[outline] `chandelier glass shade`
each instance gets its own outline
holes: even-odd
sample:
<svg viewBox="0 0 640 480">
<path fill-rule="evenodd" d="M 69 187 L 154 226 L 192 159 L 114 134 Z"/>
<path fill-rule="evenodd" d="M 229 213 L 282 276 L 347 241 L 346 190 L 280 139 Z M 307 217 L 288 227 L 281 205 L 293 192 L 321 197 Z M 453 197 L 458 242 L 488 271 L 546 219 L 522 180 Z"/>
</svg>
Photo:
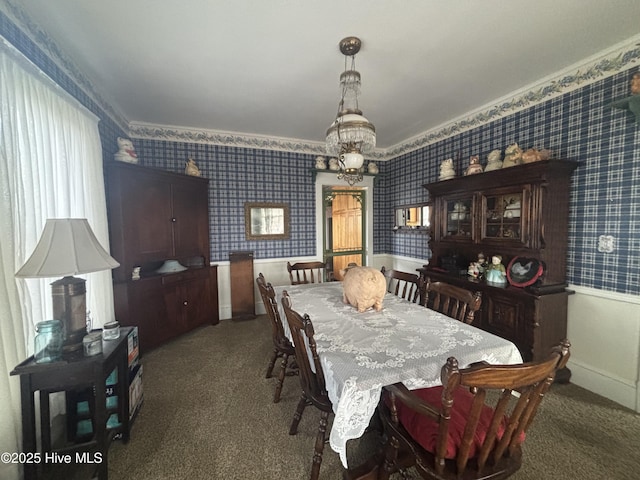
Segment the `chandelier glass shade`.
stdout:
<svg viewBox="0 0 640 480">
<path fill-rule="evenodd" d="M 363 116 L 358 104 L 358 96 L 360 92 L 361 80 L 360 73 L 355 70 L 355 55 L 360 50 L 361 42 L 357 37 L 347 37 L 339 43 L 340 50 L 345 56 L 345 70 L 340 77 L 341 97 L 336 118 L 326 132 L 326 148 L 327 154 L 338 157 L 340 168 L 338 178 L 343 178 L 351 185 L 362 180 L 362 168 L 364 161 L 363 153 L 371 152 L 376 146 L 376 134 L 374 125 Z M 351 68 L 347 68 L 347 57 L 351 57 Z"/>
</svg>

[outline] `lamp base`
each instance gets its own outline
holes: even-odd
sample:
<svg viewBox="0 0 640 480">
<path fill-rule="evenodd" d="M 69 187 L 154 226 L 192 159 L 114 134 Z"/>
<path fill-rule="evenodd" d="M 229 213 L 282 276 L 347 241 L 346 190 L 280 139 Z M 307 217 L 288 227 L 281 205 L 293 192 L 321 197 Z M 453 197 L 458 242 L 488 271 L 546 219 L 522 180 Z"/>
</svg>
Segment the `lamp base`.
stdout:
<svg viewBox="0 0 640 480">
<path fill-rule="evenodd" d="M 84 279 L 71 276 L 66 276 L 52 283 L 53 318 L 61 321 L 63 325 L 64 338 L 63 349 L 63 353 L 71 353 L 82 349 L 82 340 L 86 332 L 86 282 Z"/>
</svg>

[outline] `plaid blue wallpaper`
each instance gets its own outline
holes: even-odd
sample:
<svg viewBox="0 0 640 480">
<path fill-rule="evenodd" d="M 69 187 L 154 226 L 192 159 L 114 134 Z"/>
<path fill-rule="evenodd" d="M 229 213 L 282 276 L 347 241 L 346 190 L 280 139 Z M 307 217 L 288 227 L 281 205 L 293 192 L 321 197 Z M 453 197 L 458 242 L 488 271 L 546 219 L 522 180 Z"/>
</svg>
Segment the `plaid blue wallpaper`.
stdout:
<svg viewBox="0 0 640 480">
<path fill-rule="evenodd" d="M 396 158 L 383 165 L 385 188 L 378 192 L 384 199 L 378 198 L 376 205 L 390 204 L 397 205 L 416 203 L 428 200 L 422 184 L 437 181 L 441 160 L 461 154 L 461 159 L 456 166 L 457 174 L 461 175 L 471 155 L 480 155 L 484 164 L 491 149 L 503 149 L 514 141 L 524 148 L 536 147 L 552 149 L 554 157 L 577 161 L 580 165 L 573 175 L 571 192 L 567 279 L 572 284 L 632 294 L 640 294 L 640 127 L 630 112 L 609 108 L 610 102 L 629 96 L 629 80 L 639 68 L 633 68 L 527 109 Z M 409 234 L 389 233 L 393 218 L 378 218 L 376 245 L 379 250 L 410 257 L 423 258 L 424 246 Z M 598 251 L 598 237 L 611 234 L 615 239 L 615 249 L 611 254 Z"/>
<path fill-rule="evenodd" d="M 228 260 L 228 252 L 238 250 L 250 250 L 255 252 L 255 258 L 274 258 L 315 255 L 315 191 L 312 170 L 315 160 L 315 155 L 203 144 L 134 139 L 136 151 L 142 165 L 183 173 L 187 158 L 194 159 L 204 177 L 209 178 L 209 205 L 212 261 Z M 291 235 L 289 240 L 247 241 L 245 237 L 244 202 L 269 202 L 286 203 L 290 204 L 291 226 Z"/>
<path fill-rule="evenodd" d="M 459 175 L 466 166 L 470 155 L 480 155 L 483 162 L 490 151 L 517 142 L 522 148 L 536 147 L 552 149 L 555 157 L 578 161 L 580 165 L 573 176 L 567 280 L 572 284 L 632 294 L 640 294 L 640 127 L 629 112 L 608 108 L 610 102 L 628 95 L 629 78 L 638 68 L 623 71 L 592 84 L 471 130 L 453 136 L 379 164 L 381 172 L 374 193 L 374 253 L 385 253 L 428 260 L 427 235 L 415 232 L 393 232 L 393 207 L 424 202 L 428 196 L 422 185 L 437 179 L 440 163 L 444 158 L 462 156 L 456 167 Z M 315 255 L 314 185 L 311 171 L 314 155 L 203 144 L 133 139 L 142 164 L 182 172 L 187 158 L 195 159 L 204 175 L 211 180 L 209 195 L 212 261 L 227 260 L 229 250 L 254 250 L 257 259 Z M 116 149 L 116 136 L 127 136 L 107 106 L 106 111 L 99 106 L 0 10 L 0 34 L 19 49 L 46 73 L 99 117 L 104 159 L 110 162 Z M 284 241 L 245 241 L 243 206 L 245 201 L 270 201 L 291 203 L 291 239 Z M 615 236 L 615 250 L 609 254 L 598 251 L 598 238 L 601 234 Z"/>
</svg>

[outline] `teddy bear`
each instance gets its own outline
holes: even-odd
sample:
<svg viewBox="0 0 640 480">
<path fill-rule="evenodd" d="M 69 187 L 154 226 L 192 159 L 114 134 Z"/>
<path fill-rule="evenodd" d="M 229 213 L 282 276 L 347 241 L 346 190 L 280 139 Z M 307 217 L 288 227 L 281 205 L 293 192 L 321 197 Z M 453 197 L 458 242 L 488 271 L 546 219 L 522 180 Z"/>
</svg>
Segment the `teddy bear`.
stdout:
<svg viewBox="0 0 640 480">
<path fill-rule="evenodd" d="M 470 163 L 464 173 L 465 176 L 470 175 L 481 173 L 483 172 L 483 168 L 481 164 L 480 163 L 479 157 L 475 155 L 470 157 Z"/>
<path fill-rule="evenodd" d="M 330 158 L 329 163 L 329 170 L 333 171 L 337 171 L 341 169 L 340 168 L 339 162 L 337 158 Z"/>
<path fill-rule="evenodd" d="M 118 151 L 114 155 L 114 160 L 119 161 L 136 164 L 138 163 L 138 158 L 131 140 L 126 138 L 118 137 L 117 139 Z"/>
<path fill-rule="evenodd" d="M 355 306 L 360 314 L 372 306 L 377 311 L 381 311 L 383 301 L 386 291 L 386 280 L 381 271 L 373 267 L 359 266 L 352 266 L 340 272 L 343 277 L 343 303 Z"/>
</svg>

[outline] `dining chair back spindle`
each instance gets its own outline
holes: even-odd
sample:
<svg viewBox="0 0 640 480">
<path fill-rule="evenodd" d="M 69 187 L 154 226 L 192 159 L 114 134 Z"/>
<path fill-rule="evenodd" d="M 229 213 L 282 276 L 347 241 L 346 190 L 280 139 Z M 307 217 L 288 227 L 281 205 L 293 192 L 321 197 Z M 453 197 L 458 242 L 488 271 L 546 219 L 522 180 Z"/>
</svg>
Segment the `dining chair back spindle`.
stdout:
<svg viewBox="0 0 640 480">
<path fill-rule="evenodd" d="M 302 389 L 302 393 L 289 431 L 289 435 L 295 435 L 303 413 L 307 405 L 311 404 L 320 410 L 321 416 L 315 443 L 310 480 L 317 480 L 319 476 L 329 416 L 332 412 L 332 405 L 325 386 L 325 379 L 321 363 L 316 348 L 314 337 L 314 328 L 310 318 L 307 314 L 301 315 L 292 308 L 291 299 L 285 289 L 281 301 L 293 340 L 299 371 L 299 376 Z"/>
<path fill-rule="evenodd" d="M 281 358 L 280 367 L 278 373 L 278 380 L 273 399 L 274 404 L 279 402 L 285 376 L 294 375 L 298 372 L 295 363 L 295 351 L 293 346 L 285 334 L 283 325 L 278 308 L 276 296 L 274 289 L 271 283 L 267 283 L 262 273 L 259 273 L 256 282 L 258 286 L 262 300 L 271 324 L 272 330 L 273 352 L 270 358 L 265 377 L 271 378 L 276 361 Z"/>
<path fill-rule="evenodd" d="M 420 289 L 423 293 L 421 295 L 423 305 L 431 309 L 468 324 L 473 324 L 475 313 L 481 308 L 482 298 L 481 292 L 472 292 L 463 288 L 452 285 L 442 282 L 433 282 L 428 279 L 424 280 L 420 279 L 421 284 Z"/>
<path fill-rule="evenodd" d="M 314 283 L 323 283 L 326 279 L 326 265 L 320 261 L 314 261 L 310 262 L 299 262 L 292 264 L 287 261 L 287 270 L 289 274 L 291 285 Z"/>
<path fill-rule="evenodd" d="M 401 383 L 383 387 L 383 394 L 378 409 L 386 435 L 386 442 L 382 452 L 371 457 L 368 461 L 345 474 L 345 478 L 353 480 L 386 480 L 397 471 L 412 467 L 425 479 L 504 479 L 514 474 L 522 465 L 523 443 L 540 405 L 558 370 L 565 367 L 570 355 L 570 343 L 564 339 L 545 360 L 513 365 L 493 365 L 483 362 L 461 370 L 455 357 L 449 358 L 441 371 L 441 386 L 410 391 Z"/>
<path fill-rule="evenodd" d="M 387 292 L 391 293 L 399 297 L 415 303 L 418 301 L 420 295 L 419 284 L 419 275 L 392 269 L 387 271 L 384 266 L 380 269 L 387 281 Z"/>
</svg>

